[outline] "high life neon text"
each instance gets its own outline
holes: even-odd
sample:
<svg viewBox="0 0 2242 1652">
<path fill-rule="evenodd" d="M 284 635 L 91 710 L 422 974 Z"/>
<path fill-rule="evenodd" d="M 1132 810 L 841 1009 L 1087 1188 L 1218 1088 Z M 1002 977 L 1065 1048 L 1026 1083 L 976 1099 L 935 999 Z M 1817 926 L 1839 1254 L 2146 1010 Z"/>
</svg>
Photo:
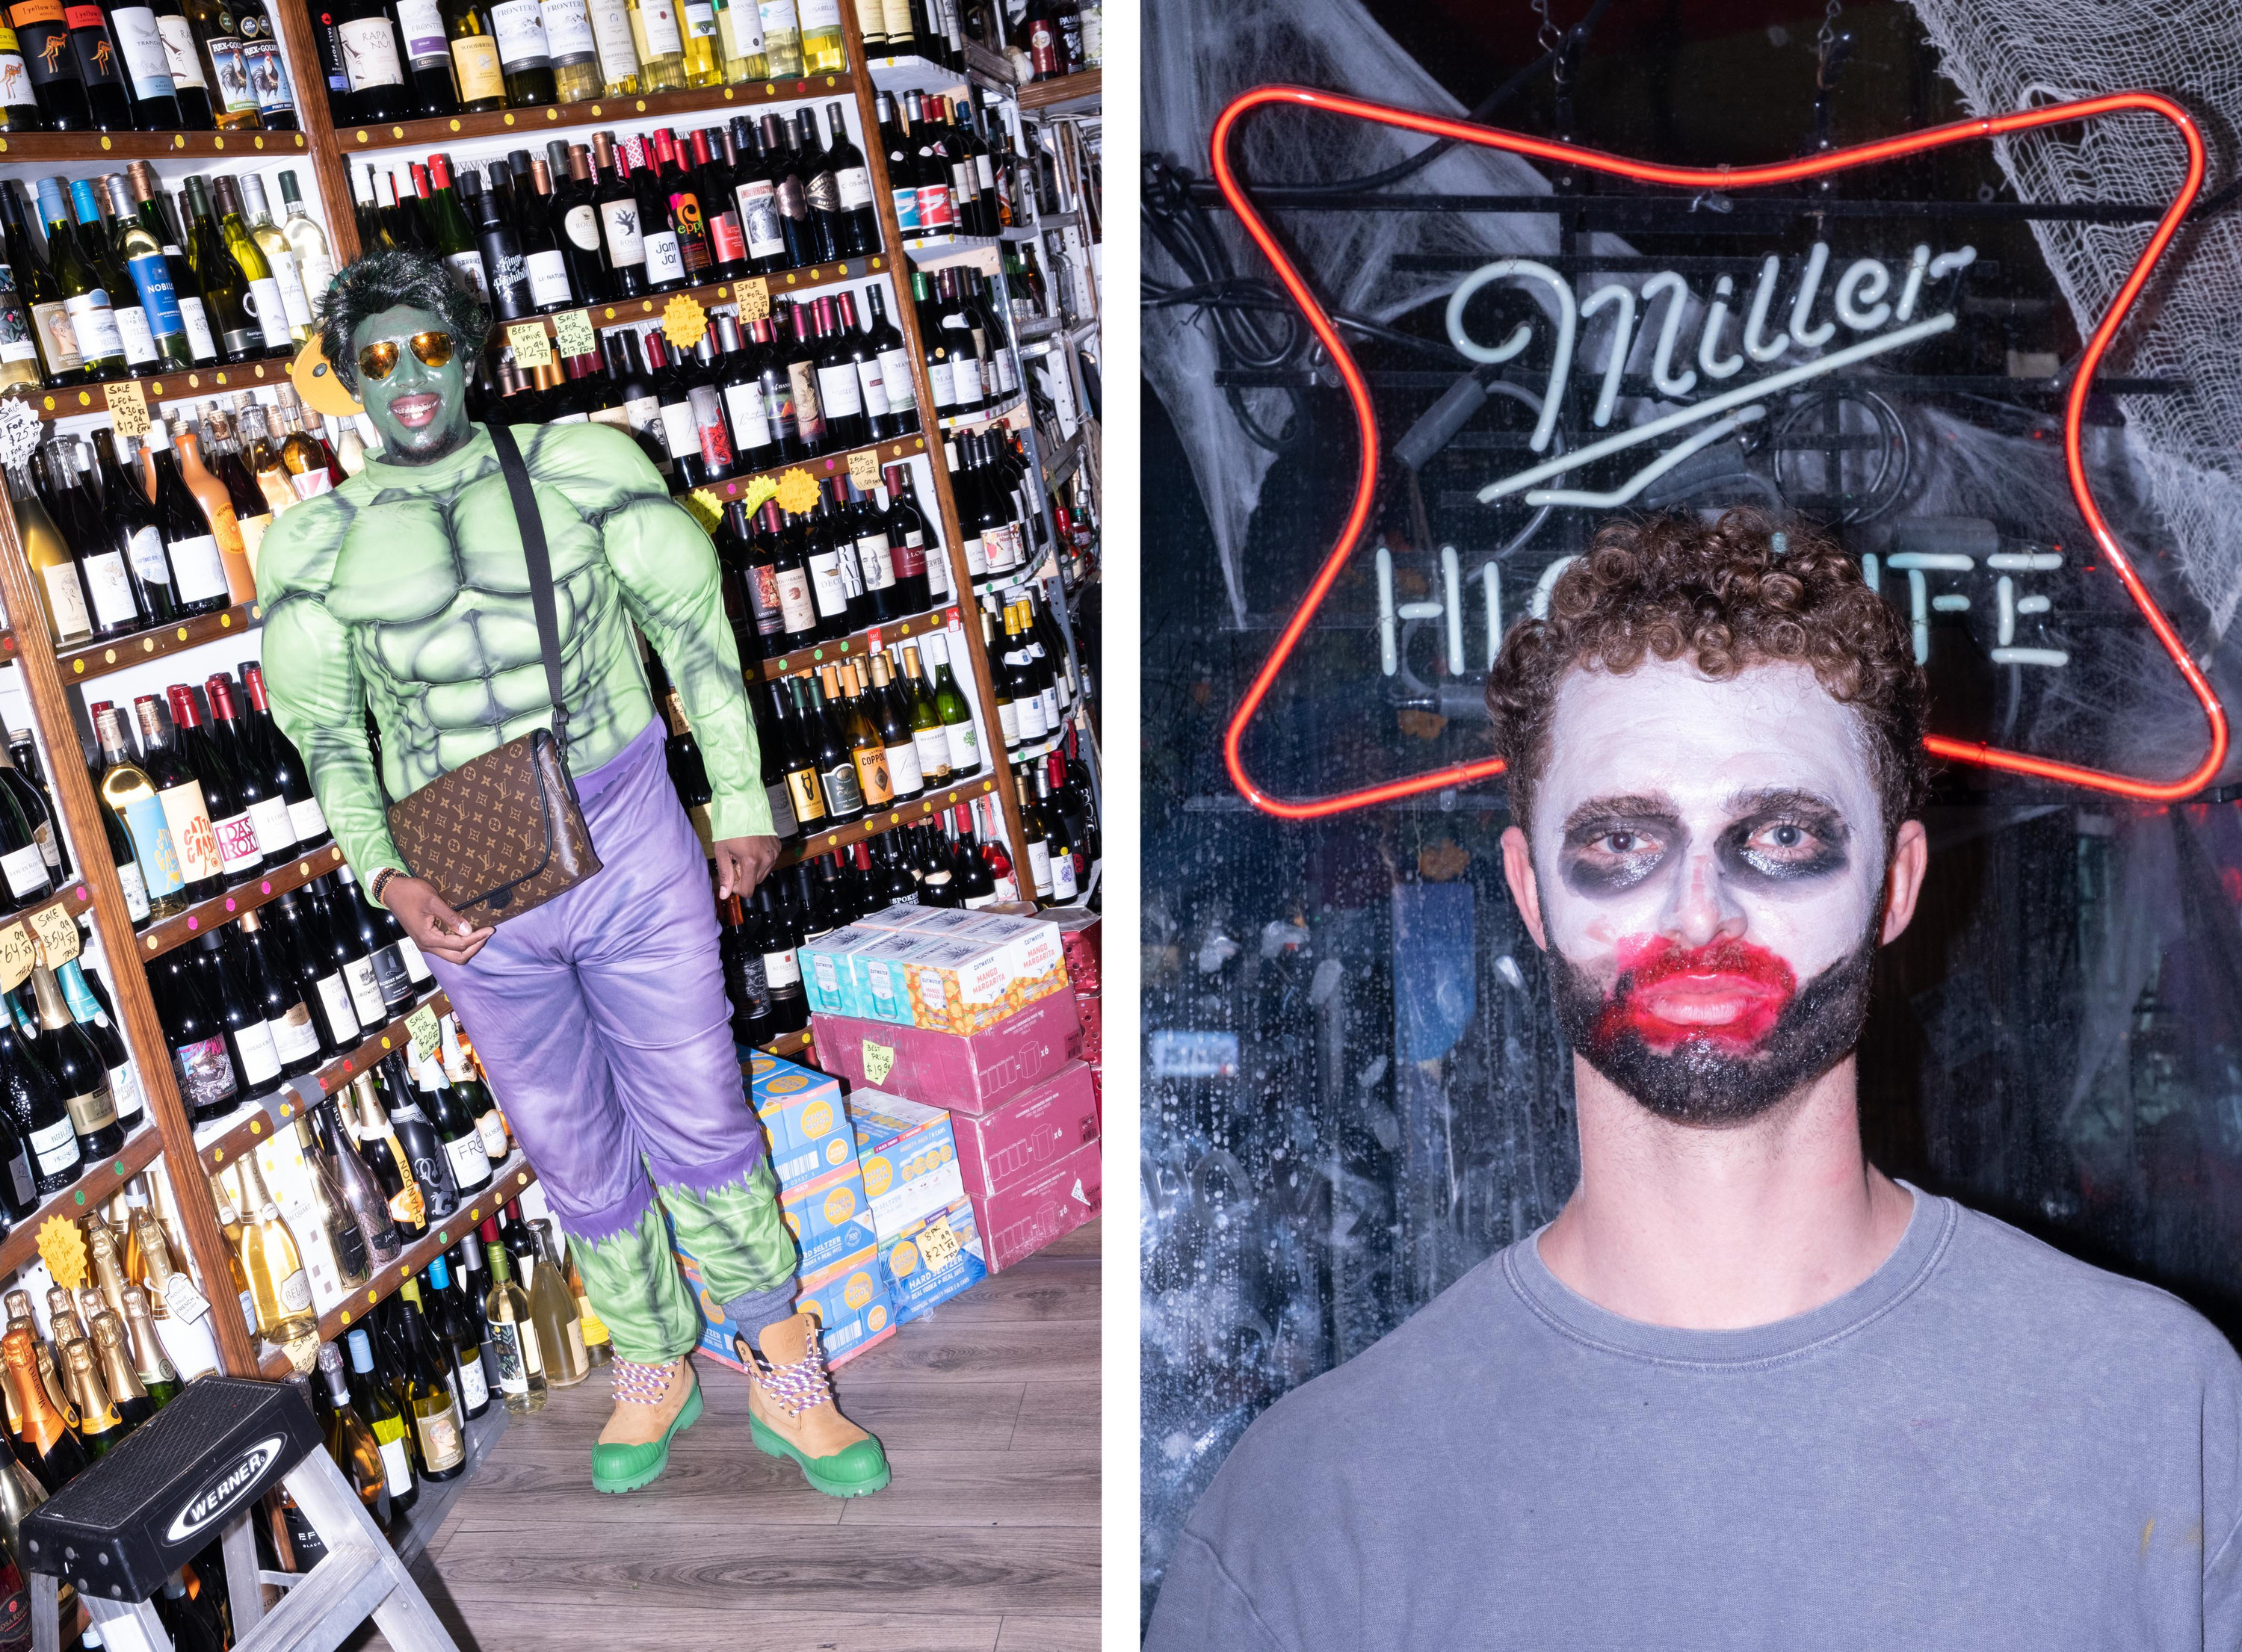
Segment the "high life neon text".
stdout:
<svg viewBox="0 0 2242 1652">
<path fill-rule="evenodd" d="M 1701 399 L 1487 485 L 1478 497 L 1487 504 L 1524 492 L 1526 505 L 1614 509 L 1699 451 L 1765 415 L 1765 398 L 1950 331 L 1957 323 L 1953 312 L 1916 318 L 1926 289 L 1967 268 L 1977 257 L 1971 246 L 1938 252 L 1920 243 L 1897 272 L 1883 260 L 1863 257 L 1849 262 L 1829 287 L 1827 311 L 1821 304 L 1831 259 L 1829 245 L 1817 241 L 1809 251 L 1781 310 L 1782 258 L 1765 255 L 1746 304 L 1735 275 L 1720 276 L 1702 311 L 1693 358 L 1681 340 L 1692 291 L 1678 271 L 1658 271 L 1635 287 L 1613 280 L 1576 302 L 1571 283 L 1545 264 L 1526 257 L 1495 260 L 1472 272 L 1450 296 L 1445 320 L 1450 342 L 1470 361 L 1495 365 L 1518 358 L 1533 340 L 1534 324 L 1521 321 L 1500 344 L 1473 339 L 1465 324 L 1465 309 L 1480 289 L 1497 281 L 1522 280 L 1544 289 L 1555 306 L 1556 338 L 1530 449 L 1547 451 L 1567 385 L 1583 321 L 1612 311 L 1593 426 L 1608 427 L 1620 397 L 1622 377 L 1655 310 L 1662 305 L 1650 372 L 1660 398 L 1677 401 L 1702 391 Z M 1669 449 L 1613 491 L 1590 492 L 1535 485 L 1566 472 L 1718 415 L 1727 416 Z M 1814 358 L 1718 388 L 1754 365 L 1770 366 L 1789 353 L 1825 349 Z M 1829 350 L 1842 324 L 1856 340 Z"/>
</svg>

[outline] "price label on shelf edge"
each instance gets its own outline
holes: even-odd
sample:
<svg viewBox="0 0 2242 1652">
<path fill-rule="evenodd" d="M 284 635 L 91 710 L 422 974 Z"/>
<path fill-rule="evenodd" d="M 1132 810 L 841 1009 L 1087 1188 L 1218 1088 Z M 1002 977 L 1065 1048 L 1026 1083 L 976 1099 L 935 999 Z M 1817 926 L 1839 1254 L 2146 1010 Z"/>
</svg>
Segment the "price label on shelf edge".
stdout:
<svg viewBox="0 0 2242 1652">
<path fill-rule="evenodd" d="M 882 477 L 876 452 L 860 451 L 851 452 L 848 458 L 848 473 L 850 480 L 861 492 L 868 493 L 879 485 Z"/>
<path fill-rule="evenodd" d="M 37 956 L 35 945 L 23 923 L 15 922 L 0 930 L 0 991 L 11 991 L 29 978 Z"/>
<path fill-rule="evenodd" d="M 567 357 L 596 354 L 600 347 L 587 311 L 577 310 L 554 316 L 554 341 L 561 355 Z"/>
<path fill-rule="evenodd" d="M 507 330 L 507 337 L 514 353 L 516 367 L 526 370 L 551 365 L 553 359 L 551 343 L 542 323 L 531 321 L 510 324 Z"/>
<path fill-rule="evenodd" d="M 106 405 L 111 417 L 114 433 L 118 438 L 147 436 L 150 429 L 150 416 L 141 386 L 137 381 L 126 380 L 109 385 L 105 393 Z"/>
<path fill-rule="evenodd" d="M 742 325 L 752 321 L 766 319 L 771 315 L 768 283 L 761 278 L 752 278 L 735 284 L 733 291 L 739 305 L 739 318 Z"/>
<path fill-rule="evenodd" d="M 80 933 L 74 919 L 60 906 L 47 906 L 32 913 L 29 920 L 37 941 L 40 958 L 51 970 L 78 956 L 82 949 Z"/>
</svg>

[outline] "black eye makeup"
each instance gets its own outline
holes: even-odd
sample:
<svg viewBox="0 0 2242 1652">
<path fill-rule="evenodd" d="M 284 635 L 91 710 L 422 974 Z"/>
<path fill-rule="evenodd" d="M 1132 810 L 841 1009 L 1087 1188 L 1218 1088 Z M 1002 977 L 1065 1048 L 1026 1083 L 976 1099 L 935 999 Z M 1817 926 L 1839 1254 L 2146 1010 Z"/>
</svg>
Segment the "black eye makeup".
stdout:
<svg viewBox="0 0 2242 1652">
<path fill-rule="evenodd" d="M 1665 810 L 1642 807 L 1601 809 L 1591 806 L 1569 819 L 1560 848 L 1561 872 L 1568 888 L 1588 897 L 1614 895 L 1629 890 L 1653 874 L 1675 853 L 1686 848 L 1688 838 L 1678 818 Z"/>
<path fill-rule="evenodd" d="M 1790 884 L 1825 878 L 1843 871 L 1849 865 L 1849 830 L 1841 814 L 1825 801 L 1805 794 L 1794 793 L 1764 799 L 1722 833 L 1715 848 L 1724 873 L 1740 881 L 1766 885 Z"/>
</svg>

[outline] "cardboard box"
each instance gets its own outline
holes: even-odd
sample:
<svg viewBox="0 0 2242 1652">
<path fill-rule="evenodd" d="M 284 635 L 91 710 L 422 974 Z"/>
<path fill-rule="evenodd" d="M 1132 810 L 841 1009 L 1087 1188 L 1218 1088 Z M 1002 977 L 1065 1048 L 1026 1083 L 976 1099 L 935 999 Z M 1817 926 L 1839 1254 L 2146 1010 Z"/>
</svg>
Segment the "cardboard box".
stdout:
<svg viewBox="0 0 2242 1652">
<path fill-rule="evenodd" d="M 1000 1272 L 1096 1216 L 1101 1206 L 1102 1169 L 1099 1143 L 1080 1147 L 1052 1165 L 987 1196 L 969 1196 L 983 1247 L 983 1256 L 990 1274 Z"/>
<path fill-rule="evenodd" d="M 829 1368 L 836 1368 L 896 1334 L 894 1304 L 886 1288 L 876 1249 L 866 1248 L 804 1280 L 796 1299 L 798 1306 L 813 1313 L 820 1321 L 822 1344 Z M 741 1330 L 709 1294 L 695 1260 L 681 1248 L 676 1254 L 704 1320 L 700 1348 L 720 1362 L 743 1372 L 749 1368 Z"/>
<path fill-rule="evenodd" d="M 782 1189 L 800 1186 L 855 1161 L 855 1143 L 840 1084 L 835 1077 L 759 1052 L 750 1060 L 749 1099 L 765 1130 L 773 1167 Z"/>
<path fill-rule="evenodd" d="M 853 1094 L 853 1122 L 864 1189 L 869 1199 L 873 1225 L 881 1240 L 890 1238 L 909 1224 L 965 1196 L 950 1116 L 942 1109 L 874 1090 L 859 1088 Z"/>
<path fill-rule="evenodd" d="M 1069 985 L 1057 932 L 1031 920 L 960 911 L 955 921 L 890 931 L 855 924 L 799 949 L 805 988 L 813 1012 L 962 1033 L 980 1032 L 1030 1004 Z"/>
<path fill-rule="evenodd" d="M 1102 914 L 1082 908 L 1065 906 L 1038 911 L 1037 919 L 1056 927 L 1060 933 L 1071 980 L 1079 991 L 1095 992 L 1100 988 L 1102 974 Z"/>
<path fill-rule="evenodd" d="M 1076 1060 L 1044 1080 L 1012 1096 L 993 1110 L 979 1114 L 960 1113 L 950 1117 L 965 1190 L 985 1196 L 1100 1139 L 1098 1101 L 1090 1068 Z"/>
<path fill-rule="evenodd" d="M 910 1322 L 987 1277 L 988 1271 L 970 1201 L 962 1194 L 950 1205 L 924 1214 L 880 1242 L 879 1253 L 882 1277 L 890 1294 L 897 1322 Z"/>
<path fill-rule="evenodd" d="M 796 1187 L 781 1188 L 782 1217 L 801 1247 L 799 1271 L 804 1278 L 877 1241 L 872 1207 L 857 1161 L 853 1154 L 846 1163 Z"/>
<path fill-rule="evenodd" d="M 1045 995 L 983 1031 L 964 1035 L 895 1026 L 887 1022 L 821 1013 L 814 1016 L 814 1039 L 821 1059 L 851 1085 L 872 1087 L 955 1112 L 984 1113 L 1005 1099 L 1054 1073 L 1082 1053 L 1083 1034 L 1075 993 L 1062 992 Z"/>
</svg>

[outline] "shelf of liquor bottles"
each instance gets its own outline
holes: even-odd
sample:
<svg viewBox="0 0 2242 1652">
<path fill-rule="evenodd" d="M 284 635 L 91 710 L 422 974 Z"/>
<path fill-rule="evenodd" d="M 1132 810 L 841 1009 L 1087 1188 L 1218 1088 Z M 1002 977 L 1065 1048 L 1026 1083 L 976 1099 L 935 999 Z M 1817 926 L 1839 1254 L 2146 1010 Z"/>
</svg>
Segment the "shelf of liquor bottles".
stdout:
<svg viewBox="0 0 2242 1652">
<path fill-rule="evenodd" d="M 856 821 L 809 833 L 782 849 L 775 864 L 782 866 L 876 837 L 887 832 L 932 819 L 937 812 L 996 793 L 998 782 L 990 775 L 961 786 L 943 788 L 939 793 L 930 793 L 910 802 L 869 813 Z"/>
<path fill-rule="evenodd" d="M 818 643 L 762 661 L 762 673 L 768 680 L 814 669 L 818 665 L 845 659 L 865 657 L 899 642 L 944 629 L 947 625 L 961 622 L 961 610 L 952 604 L 924 612 L 879 624 L 840 639 Z"/>
<path fill-rule="evenodd" d="M 0 1280 L 11 1275 L 38 1259 L 38 1230 L 51 1218 L 72 1219 L 101 1207 L 131 1179 L 151 1165 L 163 1152 L 162 1133 L 143 1115 L 143 1121 L 117 1153 L 86 1167 L 72 1185 L 44 1200 L 34 1214 L 14 1224 L 0 1241 Z"/>
<path fill-rule="evenodd" d="M 795 79 L 747 83 L 681 92 L 606 97 L 566 104 L 406 121 L 337 127 L 337 142 L 346 157 L 395 149 L 440 148 L 448 142 L 539 133 L 555 134 L 581 126 L 642 119 L 656 121 L 853 93 L 854 81 L 847 74 L 825 74 Z"/>
<path fill-rule="evenodd" d="M 889 266 L 884 255 L 876 254 L 828 264 L 772 271 L 766 274 L 663 291 L 633 299 L 587 304 L 576 310 L 503 323 L 504 335 L 498 342 L 505 343 L 517 328 L 540 324 L 550 337 L 559 338 L 561 324 L 571 315 L 581 315 L 595 329 L 634 325 L 659 319 L 670 304 L 681 298 L 693 299 L 705 308 L 748 304 L 760 291 L 765 298 L 886 272 Z"/>
<path fill-rule="evenodd" d="M 440 988 L 419 997 L 412 1007 L 352 1049 L 305 1078 L 285 1085 L 250 1108 L 216 1134 L 197 1143 L 198 1154 L 207 1167 L 216 1169 L 265 1140 L 300 1114 L 309 1099 L 306 1092 L 314 1087 L 320 1097 L 334 1093 L 389 1055 L 406 1047 L 412 1037 L 407 1022 L 424 1013 L 438 1017 L 450 1013 L 449 1000 Z"/>
<path fill-rule="evenodd" d="M 501 1165 L 493 1167 L 491 1184 L 465 1208 L 446 1218 L 433 1219 L 429 1231 L 403 1249 L 396 1259 L 376 1268 L 366 1284 L 357 1287 L 319 1319 L 317 1335 L 321 1343 L 335 1340 L 371 1309 L 427 1267 L 487 1217 L 496 1217 L 507 1201 L 517 1198 L 537 1179 L 524 1154 L 517 1147 Z M 286 1377 L 292 1368 L 287 1354 L 266 1346 L 260 1353 L 260 1374 L 273 1381 Z"/>
<path fill-rule="evenodd" d="M 57 664 L 65 682 L 84 683 L 150 660 L 232 636 L 246 636 L 262 621 L 261 605 L 252 603 L 235 605 L 221 612 L 206 614 L 169 626 L 57 650 Z"/>
<path fill-rule="evenodd" d="M 285 353 L 234 363 L 154 376 L 111 379 L 53 388 L 18 385 L 8 386 L 4 398 L 28 405 L 44 421 L 109 414 L 111 391 L 136 386 L 142 401 L 151 405 L 171 399 L 212 395 L 287 382 L 292 355 Z"/>
<path fill-rule="evenodd" d="M 137 159 L 191 159 L 298 154 L 307 150 L 307 136 L 300 131 L 235 130 L 230 131 L 138 131 L 0 134 L 0 163 L 31 164 L 117 162 Z"/>
<path fill-rule="evenodd" d="M 850 459 L 863 456 L 881 465 L 899 462 L 927 450 L 924 435 L 915 435 L 811 458 L 795 460 L 774 467 L 717 482 L 702 483 L 695 490 L 723 501 L 738 498 L 759 478 L 780 478 L 791 471 L 802 470 L 821 480 L 830 481 L 849 474 Z"/>
<path fill-rule="evenodd" d="M 344 862 L 340 847 L 329 844 L 278 869 L 238 883 L 221 894 L 192 906 L 186 911 L 147 925 L 136 937 L 138 952 L 144 960 L 158 957 L 232 920 L 338 868 Z"/>
<path fill-rule="evenodd" d="M 1071 75 L 1044 80 L 1017 89 L 1017 97 L 1022 109 L 1060 112 L 1077 110 L 1102 100 L 1102 69 L 1093 69 Z"/>
</svg>

